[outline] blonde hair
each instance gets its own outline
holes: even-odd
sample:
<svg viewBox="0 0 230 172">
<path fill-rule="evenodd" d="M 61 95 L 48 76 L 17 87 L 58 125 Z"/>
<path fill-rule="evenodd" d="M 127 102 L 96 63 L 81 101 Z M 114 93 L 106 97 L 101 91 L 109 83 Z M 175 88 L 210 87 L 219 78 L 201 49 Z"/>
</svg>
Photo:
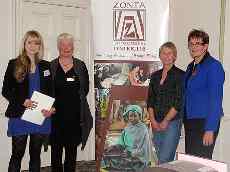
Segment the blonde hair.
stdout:
<svg viewBox="0 0 230 172">
<path fill-rule="evenodd" d="M 58 36 L 57 41 L 57 48 L 59 49 L 60 42 L 63 40 L 70 40 L 74 46 L 74 38 L 72 34 L 66 33 L 62 33 Z"/>
<path fill-rule="evenodd" d="M 36 64 L 43 58 L 44 52 L 44 45 L 42 37 L 39 32 L 34 30 L 31 30 L 26 32 L 21 42 L 21 44 L 18 57 L 17 58 L 16 62 L 14 75 L 17 81 L 19 82 L 23 81 L 26 75 L 26 74 L 30 72 L 31 64 L 31 62 L 28 56 L 25 48 L 25 44 L 27 40 L 29 37 L 36 38 L 38 39 L 40 46 L 39 51 L 35 56 L 35 64 Z"/>
<path fill-rule="evenodd" d="M 177 56 L 177 49 L 174 43 L 169 41 L 170 42 L 166 42 L 160 46 L 159 51 L 159 57 L 161 53 L 164 48 L 168 48 L 172 50 L 173 52 L 173 54 L 176 58 Z"/>
</svg>

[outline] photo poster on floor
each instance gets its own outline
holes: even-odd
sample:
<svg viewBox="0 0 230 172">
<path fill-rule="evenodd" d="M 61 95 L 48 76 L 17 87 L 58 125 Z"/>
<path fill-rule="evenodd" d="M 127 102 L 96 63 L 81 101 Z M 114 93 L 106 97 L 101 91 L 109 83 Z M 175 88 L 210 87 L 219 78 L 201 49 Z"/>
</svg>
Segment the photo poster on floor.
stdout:
<svg viewBox="0 0 230 172">
<path fill-rule="evenodd" d="M 144 131 L 148 130 L 147 134 L 147 138 L 151 138 L 151 132 L 147 110 L 146 102 L 147 98 L 148 86 L 150 81 L 150 77 L 152 73 L 162 68 L 162 65 L 160 61 L 127 61 L 115 60 L 111 61 L 101 60 L 95 60 L 94 69 L 95 94 L 96 124 L 96 158 L 98 166 L 101 166 L 104 170 L 107 169 L 108 161 L 106 161 L 112 157 L 115 158 L 120 157 L 120 154 L 116 154 L 117 149 L 111 151 L 115 151 L 116 153 L 112 153 L 108 150 L 116 144 L 122 136 L 122 133 L 126 130 L 130 130 L 126 127 L 128 127 L 129 123 L 123 115 L 127 109 L 129 105 L 133 105 L 137 106 L 141 109 L 142 113 L 140 119 L 141 126 L 145 126 Z M 151 141 L 148 142 L 147 141 L 143 150 L 148 148 L 152 150 L 144 152 L 150 152 L 150 154 L 145 156 L 149 157 L 151 165 L 154 165 L 156 161 L 156 157 L 153 148 Z M 141 139 L 138 139 L 136 143 L 141 143 Z M 135 164 L 129 164 L 129 166 L 133 166 Z M 143 132 L 142 129 L 139 133 Z M 135 138 L 139 138 L 136 135 Z M 115 160 L 112 158 L 112 162 Z M 112 164 L 110 161 L 109 164 Z M 119 165 L 122 167 L 122 164 Z M 127 157 L 123 157 L 126 159 Z"/>
<path fill-rule="evenodd" d="M 137 170 L 145 168 L 147 164 L 150 166 L 155 166 L 157 162 L 157 158 L 156 154 L 155 149 L 152 143 L 152 135 L 150 123 L 149 116 L 147 112 L 146 100 L 148 91 L 147 87 L 135 86 L 112 86 L 110 89 L 109 98 L 106 117 L 97 116 L 98 121 L 96 121 L 98 127 L 96 131 L 96 148 L 97 162 L 101 170 L 110 170 L 114 169 L 123 171 L 124 170 Z M 130 114 L 136 114 L 136 119 L 134 123 L 132 121 Z"/>
</svg>

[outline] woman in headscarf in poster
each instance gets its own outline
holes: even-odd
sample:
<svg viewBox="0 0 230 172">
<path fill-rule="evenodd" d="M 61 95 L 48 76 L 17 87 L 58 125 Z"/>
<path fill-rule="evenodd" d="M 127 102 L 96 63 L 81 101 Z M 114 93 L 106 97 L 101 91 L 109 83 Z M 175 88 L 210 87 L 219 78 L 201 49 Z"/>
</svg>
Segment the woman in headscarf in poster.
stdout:
<svg viewBox="0 0 230 172">
<path fill-rule="evenodd" d="M 104 153 L 103 159 L 101 163 L 101 168 L 108 170 L 120 170 L 125 171 L 130 170 L 134 170 L 134 171 L 143 169 L 151 165 L 156 164 L 157 160 L 154 150 L 152 146 L 151 138 L 146 124 L 141 121 L 143 113 L 141 107 L 137 105 L 128 105 L 123 115 L 124 119 L 128 121 L 128 125 L 125 127 L 120 136 L 115 144 L 107 148 Z"/>
</svg>

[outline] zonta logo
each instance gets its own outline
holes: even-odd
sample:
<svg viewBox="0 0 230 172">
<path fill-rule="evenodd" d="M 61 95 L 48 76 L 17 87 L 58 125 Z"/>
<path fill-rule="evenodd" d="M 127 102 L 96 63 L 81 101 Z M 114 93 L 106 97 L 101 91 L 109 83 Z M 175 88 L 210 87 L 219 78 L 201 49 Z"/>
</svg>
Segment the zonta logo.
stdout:
<svg viewBox="0 0 230 172">
<path fill-rule="evenodd" d="M 144 2 L 136 1 L 132 2 L 115 2 L 113 8 L 114 9 L 145 9 L 145 7 Z"/>
<path fill-rule="evenodd" d="M 113 37 L 114 41 L 144 41 L 145 39 L 145 17 L 146 11 L 142 9 L 136 9 L 128 10 L 120 9 L 117 9 L 113 10 Z"/>
</svg>

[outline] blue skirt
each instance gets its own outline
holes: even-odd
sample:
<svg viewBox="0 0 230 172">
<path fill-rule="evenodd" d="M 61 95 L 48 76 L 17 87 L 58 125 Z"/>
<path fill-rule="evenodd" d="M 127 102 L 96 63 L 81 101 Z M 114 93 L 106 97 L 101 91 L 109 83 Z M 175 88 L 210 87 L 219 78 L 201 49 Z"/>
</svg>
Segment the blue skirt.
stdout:
<svg viewBox="0 0 230 172">
<path fill-rule="evenodd" d="M 22 135 L 33 134 L 50 134 L 51 130 L 51 120 L 50 118 L 46 118 L 43 123 L 42 125 L 33 124 L 33 123 L 25 121 L 20 118 L 9 118 L 8 125 L 8 129 L 7 134 L 9 137 L 14 136 Z"/>
</svg>

